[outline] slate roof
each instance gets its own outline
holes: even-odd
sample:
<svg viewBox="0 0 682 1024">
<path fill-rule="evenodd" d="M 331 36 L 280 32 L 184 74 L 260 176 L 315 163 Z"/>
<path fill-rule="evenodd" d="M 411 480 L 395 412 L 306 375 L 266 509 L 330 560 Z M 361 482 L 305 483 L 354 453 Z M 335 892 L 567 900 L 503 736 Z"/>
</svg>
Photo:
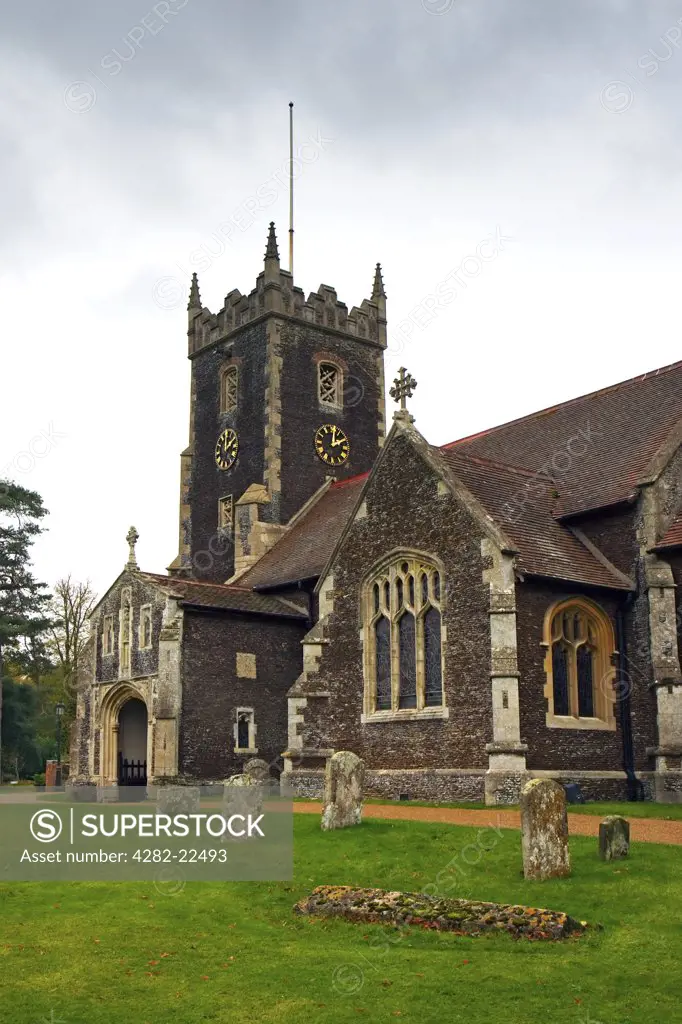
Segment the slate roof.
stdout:
<svg viewBox="0 0 682 1024">
<path fill-rule="evenodd" d="M 682 419 L 682 364 L 676 363 L 451 443 L 446 447 L 526 469 L 535 474 L 550 473 L 554 478 L 559 496 L 552 511 L 557 517 L 573 515 L 617 503 L 632 496 L 640 479 L 645 476 L 658 451 Z"/>
<path fill-rule="evenodd" d="M 588 542 L 551 516 L 555 500 L 552 486 L 538 487 L 536 483 L 530 497 L 525 489 L 527 484 L 535 479 L 533 474 L 484 459 L 472 457 L 456 449 L 430 449 L 442 459 L 457 478 L 478 500 L 492 521 L 502 530 L 518 553 L 516 566 L 519 573 L 619 589 L 633 589 L 633 582 L 618 570 Z"/>
<path fill-rule="evenodd" d="M 307 619 L 306 612 L 295 607 L 289 602 L 270 595 L 260 594 L 242 586 L 209 583 L 148 573 L 140 572 L 140 576 L 161 589 L 184 604 L 201 607 L 299 619 Z"/>
<path fill-rule="evenodd" d="M 368 475 L 366 473 L 348 480 L 335 482 L 309 506 L 269 552 L 239 580 L 240 586 L 257 588 L 274 587 L 318 577 L 324 568 L 340 536 Z"/>
<path fill-rule="evenodd" d="M 662 539 L 657 545 L 657 549 L 682 546 L 682 510 L 672 523 Z"/>
</svg>

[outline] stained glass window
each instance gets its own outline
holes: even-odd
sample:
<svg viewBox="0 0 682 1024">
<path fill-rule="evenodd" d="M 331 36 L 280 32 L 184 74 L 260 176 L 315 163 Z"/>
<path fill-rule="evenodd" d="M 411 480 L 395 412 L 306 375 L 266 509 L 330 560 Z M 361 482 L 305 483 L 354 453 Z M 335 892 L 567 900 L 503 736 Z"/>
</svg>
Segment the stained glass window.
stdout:
<svg viewBox="0 0 682 1024">
<path fill-rule="evenodd" d="M 417 710 L 443 705 L 440 588 L 439 572 L 420 558 L 410 556 L 391 563 L 368 581 L 366 602 L 367 618 L 365 636 L 369 646 L 366 664 L 372 669 L 368 684 L 368 700 L 370 712 L 377 711 Z"/>
<path fill-rule="evenodd" d="M 558 641 L 553 645 L 552 654 L 553 683 L 554 691 L 554 714 L 559 715 L 566 715 L 570 714 L 568 679 L 567 649 Z"/>
<path fill-rule="evenodd" d="M 237 747 L 240 749 L 250 749 L 250 729 L 251 713 L 242 713 L 238 714 L 237 731 Z"/>
<path fill-rule="evenodd" d="M 425 706 L 440 706 L 442 702 L 442 675 L 441 652 L 441 615 L 439 610 L 431 607 L 424 617 L 424 648 L 425 670 Z"/>
<path fill-rule="evenodd" d="M 577 673 L 578 695 L 578 715 L 586 717 L 594 717 L 593 668 L 593 653 L 589 646 L 582 644 L 577 651 Z"/>
<path fill-rule="evenodd" d="M 595 719 L 615 729 L 613 684 L 614 674 L 613 656 L 615 652 L 615 638 L 610 618 L 597 604 L 582 598 L 573 598 L 560 603 L 545 621 L 545 641 L 551 650 L 547 668 L 552 675 L 546 693 L 550 701 L 548 713 L 568 721 L 559 723 L 548 720 L 548 725 L 570 727 L 570 719 Z"/>
<path fill-rule="evenodd" d="M 380 616 L 375 625 L 376 690 L 376 710 L 390 710 L 392 702 L 391 683 L 390 623 L 386 617 Z"/>
<path fill-rule="evenodd" d="M 416 634 L 414 617 L 411 613 L 407 612 L 400 618 L 398 627 L 399 641 L 399 708 L 417 708 L 416 652 Z"/>
</svg>

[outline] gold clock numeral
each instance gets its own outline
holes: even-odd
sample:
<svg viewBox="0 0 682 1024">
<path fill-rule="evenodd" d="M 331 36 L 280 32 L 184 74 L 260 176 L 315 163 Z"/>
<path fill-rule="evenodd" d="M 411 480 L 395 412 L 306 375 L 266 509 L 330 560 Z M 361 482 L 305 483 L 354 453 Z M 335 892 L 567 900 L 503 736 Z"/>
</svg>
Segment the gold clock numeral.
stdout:
<svg viewBox="0 0 682 1024">
<path fill-rule="evenodd" d="M 219 435 L 215 450 L 215 460 L 216 464 L 222 471 L 231 468 L 235 461 L 238 453 L 238 436 L 235 430 L 231 428 L 227 428 Z"/>
<path fill-rule="evenodd" d="M 350 453 L 350 444 L 349 439 L 344 430 L 336 425 L 328 424 L 323 424 L 316 432 L 314 439 L 315 449 L 319 458 L 328 465 L 335 466 L 339 465 L 346 461 Z"/>
</svg>

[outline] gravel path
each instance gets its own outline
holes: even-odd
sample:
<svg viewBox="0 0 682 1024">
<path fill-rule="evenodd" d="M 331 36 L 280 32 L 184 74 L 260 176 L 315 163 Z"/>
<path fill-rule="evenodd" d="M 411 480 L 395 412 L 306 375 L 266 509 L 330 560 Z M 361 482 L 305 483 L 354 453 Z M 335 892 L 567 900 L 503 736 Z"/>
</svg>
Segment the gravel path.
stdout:
<svg viewBox="0 0 682 1024">
<path fill-rule="evenodd" d="M 411 820 L 483 827 L 494 825 L 501 828 L 520 829 L 519 811 L 493 808 L 487 809 L 470 809 L 408 806 L 397 804 L 365 804 L 362 816 L 369 818 Z M 661 819 L 630 818 L 631 840 L 667 844 L 682 845 L 682 821 L 668 821 Z M 597 837 L 601 817 L 569 813 L 569 833 Z M 321 814 L 323 804 L 313 801 L 293 803 L 295 813 Z"/>
</svg>

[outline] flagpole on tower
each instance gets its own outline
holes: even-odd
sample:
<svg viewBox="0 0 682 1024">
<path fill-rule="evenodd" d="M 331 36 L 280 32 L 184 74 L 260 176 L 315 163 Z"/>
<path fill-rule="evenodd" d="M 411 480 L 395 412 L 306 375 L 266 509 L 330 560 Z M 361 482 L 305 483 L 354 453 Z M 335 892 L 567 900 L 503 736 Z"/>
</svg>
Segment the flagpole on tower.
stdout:
<svg viewBox="0 0 682 1024">
<path fill-rule="evenodd" d="M 290 143 L 289 204 L 289 271 L 293 276 L 294 230 L 293 222 L 294 218 L 294 188 L 293 165 L 293 102 L 289 102 L 289 139 Z"/>
</svg>

